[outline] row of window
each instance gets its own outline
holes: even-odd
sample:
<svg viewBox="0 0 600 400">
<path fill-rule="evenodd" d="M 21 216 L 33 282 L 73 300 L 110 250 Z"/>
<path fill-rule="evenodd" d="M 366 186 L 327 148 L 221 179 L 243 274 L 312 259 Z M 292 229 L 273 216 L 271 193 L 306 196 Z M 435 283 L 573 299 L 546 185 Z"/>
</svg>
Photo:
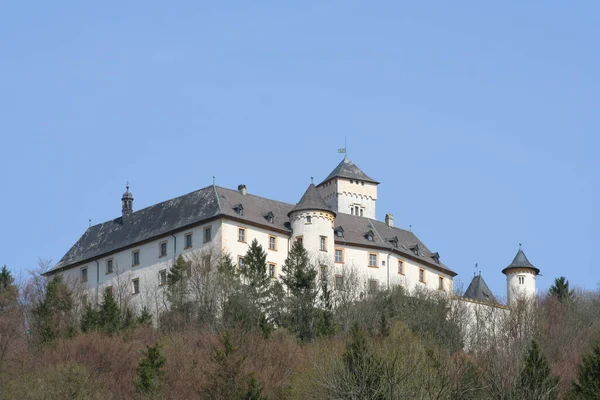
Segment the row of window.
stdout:
<svg viewBox="0 0 600 400">
<path fill-rule="evenodd" d="M 277 237 L 272 235 L 269 235 L 268 240 L 268 249 L 270 250 L 277 251 Z M 240 228 L 242 227 L 238 228 L 238 241 L 240 242 L 247 243 L 247 235 L 246 228 Z"/>
<path fill-rule="evenodd" d="M 364 209 L 363 207 L 355 206 L 350 206 L 351 215 L 361 216 L 362 217 L 364 213 Z"/>
<path fill-rule="evenodd" d="M 184 249 L 189 249 L 193 247 L 193 232 L 189 232 L 184 235 Z M 164 257 L 168 255 L 168 251 L 167 240 L 159 242 L 159 258 Z M 132 251 L 131 266 L 134 267 L 140 265 L 140 250 L 138 249 Z M 112 274 L 114 271 L 114 260 L 110 258 L 106 260 L 105 269 L 105 274 Z M 212 241 L 212 231 L 211 227 L 205 227 L 203 233 L 204 243 Z M 87 267 L 81 268 L 80 277 L 81 282 L 88 282 L 88 274 Z"/>
<path fill-rule="evenodd" d="M 276 276 L 276 264 L 274 263 L 267 263 L 267 273 L 270 278 L 275 278 Z M 242 270 L 243 272 L 246 266 L 245 264 L 245 260 L 243 256 L 238 256 L 238 266 L 241 272 Z"/>
</svg>

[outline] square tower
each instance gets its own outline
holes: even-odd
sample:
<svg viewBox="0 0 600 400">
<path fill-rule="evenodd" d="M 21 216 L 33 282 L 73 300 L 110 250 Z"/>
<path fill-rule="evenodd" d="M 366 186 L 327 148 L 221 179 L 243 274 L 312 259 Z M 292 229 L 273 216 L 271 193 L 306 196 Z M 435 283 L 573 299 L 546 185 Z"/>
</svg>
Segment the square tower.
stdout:
<svg viewBox="0 0 600 400">
<path fill-rule="evenodd" d="M 336 212 L 376 219 L 376 211 L 377 187 L 379 183 L 367 175 L 346 157 L 345 157 L 331 173 L 317 187 L 321 195 L 329 207 Z"/>
</svg>

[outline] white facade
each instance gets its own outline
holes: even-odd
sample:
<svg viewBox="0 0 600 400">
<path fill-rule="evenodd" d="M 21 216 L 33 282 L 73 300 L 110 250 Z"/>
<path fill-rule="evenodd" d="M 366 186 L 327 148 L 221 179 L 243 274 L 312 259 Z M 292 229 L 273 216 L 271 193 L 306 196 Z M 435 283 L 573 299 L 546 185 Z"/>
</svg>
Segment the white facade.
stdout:
<svg viewBox="0 0 600 400">
<path fill-rule="evenodd" d="M 342 178 L 334 178 L 319 185 L 318 189 L 326 203 L 330 208 L 336 212 L 341 212 L 347 214 L 360 216 L 375 219 L 376 217 L 377 184 L 363 180 Z"/>
</svg>

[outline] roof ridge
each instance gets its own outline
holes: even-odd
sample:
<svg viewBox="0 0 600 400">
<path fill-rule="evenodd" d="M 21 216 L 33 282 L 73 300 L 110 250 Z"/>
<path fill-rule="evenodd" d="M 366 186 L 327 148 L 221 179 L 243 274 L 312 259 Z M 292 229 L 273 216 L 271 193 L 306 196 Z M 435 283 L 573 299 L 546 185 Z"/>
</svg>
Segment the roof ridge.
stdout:
<svg viewBox="0 0 600 400">
<path fill-rule="evenodd" d="M 213 185 L 212 185 L 214 190 L 217 202 L 218 210 L 218 214 L 216 215 L 223 214 L 223 211 L 221 203 L 219 196 L 219 194 L 217 190 L 217 186 L 213 183 Z"/>
</svg>

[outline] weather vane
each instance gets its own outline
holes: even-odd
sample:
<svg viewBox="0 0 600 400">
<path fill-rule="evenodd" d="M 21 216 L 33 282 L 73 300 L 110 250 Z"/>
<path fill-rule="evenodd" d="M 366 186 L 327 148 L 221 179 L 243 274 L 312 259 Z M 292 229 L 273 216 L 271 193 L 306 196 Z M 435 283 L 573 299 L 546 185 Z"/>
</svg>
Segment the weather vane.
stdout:
<svg viewBox="0 0 600 400">
<path fill-rule="evenodd" d="M 347 153 L 347 148 L 346 137 L 345 135 L 344 143 L 344 147 L 338 149 L 338 153 L 348 154 Z"/>
</svg>

